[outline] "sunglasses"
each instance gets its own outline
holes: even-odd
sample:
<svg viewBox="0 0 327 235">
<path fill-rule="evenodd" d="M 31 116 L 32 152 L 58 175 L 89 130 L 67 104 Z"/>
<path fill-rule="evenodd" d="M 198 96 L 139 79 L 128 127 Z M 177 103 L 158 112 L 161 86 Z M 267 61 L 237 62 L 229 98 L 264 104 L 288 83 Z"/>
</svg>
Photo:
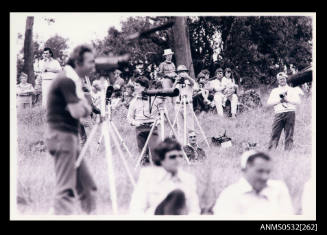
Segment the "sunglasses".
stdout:
<svg viewBox="0 0 327 235">
<path fill-rule="evenodd" d="M 189 136 L 189 138 L 196 138 L 196 136 Z"/>
<path fill-rule="evenodd" d="M 170 159 L 176 159 L 177 157 L 181 157 L 182 159 L 183 155 L 181 154 L 177 154 L 179 155 L 171 155 L 167 157 Z"/>
</svg>

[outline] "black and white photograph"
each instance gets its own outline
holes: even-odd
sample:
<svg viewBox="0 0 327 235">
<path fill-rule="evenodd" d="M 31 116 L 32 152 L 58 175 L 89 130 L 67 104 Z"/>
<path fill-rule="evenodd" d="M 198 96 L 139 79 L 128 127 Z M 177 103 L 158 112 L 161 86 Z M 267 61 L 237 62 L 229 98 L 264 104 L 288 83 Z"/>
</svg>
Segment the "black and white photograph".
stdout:
<svg viewBox="0 0 327 235">
<path fill-rule="evenodd" d="M 316 12 L 248 12 L 244 13 L 158 12 L 10 12 L 10 220 L 212 220 L 216 221 L 269 220 L 315 221 L 316 216 Z"/>
</svg>

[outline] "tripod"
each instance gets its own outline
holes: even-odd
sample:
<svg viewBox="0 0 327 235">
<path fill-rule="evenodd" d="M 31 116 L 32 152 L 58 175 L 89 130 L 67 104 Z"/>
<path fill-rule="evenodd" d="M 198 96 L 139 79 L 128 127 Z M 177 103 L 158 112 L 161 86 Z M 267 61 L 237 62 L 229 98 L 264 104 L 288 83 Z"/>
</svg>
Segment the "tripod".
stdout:
<svg viewBox="0 0 327 235">
<path fill-rule="evenodd" d="M 135 181 L 128 166 L 123 153 L 120 147 L 119 141 L 117 140 L 117 136 L 123 145 L 130 156 L 132 156 L 128 149 L 125 143 L 120 136 L 116 127 L 111 119 L 111 104 L 109 100 L 107 107 L 106 106 L 106 100 L 104 92 L 101 96 L 101 119 L 93 128 L 90 133 L 89 137 L 81 151 L 80 155 L 75 163 L 75 168 L 78 168 L 94 136 L 98 128 L 100 128 L 103 135 L 106 154 L 106 158 L 108 167 L 109 181 L 109 186 L 111 195 L 113 212 L 115 214 L 117 214 L 117 195 L 115 185 L 115 178 L 113 166 L 112 161 L 112 148 L 111 138 L 118 151 L 120 157 L 127 172 L 129 178 L 134 188 L 136 186 Z M 106 113 L 106 108 L 108 110 Z"/>
<path fill-rule="evenodd" d="M 156 119 L 151 128 L 148 136 L 140 155 L 137 160 L 137 162 L 135 168 L 136 168 L 139 166 L 143 156 L 148 146 L 148 144 L 155 128 L 156 128 L 159 123 L 161 127 L 161 140 L 163 141 L 165 137 L 164 128 L 164 120 L 166 119 L 175 137 L 177 138 L 177 135 L 165 110 L 163 106 L 163 103 L 160 103 L 159 106 L 159 115 Z M 188 157 L 187 158 L 186 154 L 182 148 L 183 154 L 183 155 L 188 164 L 190 164 Z M 151 151 L 149 151 L 150 157 L 150 163 L 151 161 Z"/>
<path fill-rule="evenodd" d="M 182 98 L 181 103 L 182 105 L 179 105 L 178 109 L 175 116 L 174 122 L 172 126 L 173 129 L 176 123 L 177 123 L 177 119 L 180 111 L 183 105 L 184 122 L 183 136 L 184 144 L 185 146 L 187 143 L 187 122 L 186 118 L 187 114 L 187 103 L 195 120 L 206 143 L 210 150 L 210 146 L 206 136 L 204 132 L 196 115 L 193 110 L 192 103 L 187 101 L 187 95 L 183 95 Z"/>
</svg>

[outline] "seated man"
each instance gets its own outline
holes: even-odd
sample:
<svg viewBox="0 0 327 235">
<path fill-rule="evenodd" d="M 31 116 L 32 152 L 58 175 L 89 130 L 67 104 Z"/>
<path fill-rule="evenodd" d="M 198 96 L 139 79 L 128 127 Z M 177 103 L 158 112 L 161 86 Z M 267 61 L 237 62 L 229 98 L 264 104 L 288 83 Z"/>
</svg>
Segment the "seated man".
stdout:
<svg viewBox="0 0 327 235">
<path fill-rule="evenodd" d="M 198 82 L 194 85 L 193 102 L 194 111 L 197 113 L 204 111 L 206 112 L 210 110 L 210 108 L 215 105 L 209 100 L 210 96 L 208 88 L 209 71 L 208 70 L 204 70 L 199 73 L 198 78 Z"/>
<path fill-rule="evenodd" d="M 195 177 L 179 168 L 179 164 L 183 157 L 182 148 L 180 144 L 175 140 L 171 138 L 167 138 L 156 146 L 155 151 L 156 155 L 151 156 L 155 165 L 154 167 L 148 167 L 141 169 L 140 175 L 137 184 L 133 193 L 130 205 L 130 213 L 134 215 L 191 215 L 200 214 L 199 202 L 196 190 L 196 182 Z"/>
<path fill-rule="evenodd" d="M 27 82 L 28 75 L 26 73 L 22 72 L 20 76 L 20 82 L 17 86 L 17 100 L 18 108 L 25 108 L 26 103 L 27 104 L 31 107 L 32 107 L 32 96 L 34 92 L 34 88 L 33 88 L 32 84 L 28 83 Z"/>
<path fill-rule="evenodd" d="M 206 156 L 205 151 L 197 145 L 196 134 L 194 131 L 189 131 L 188 134 L 188 143 L 187 145 L 183 147 L 186 154 L 190 161 L 195 161 L 199 160 L 201 161 L 205 160 Z"/>
</svg>

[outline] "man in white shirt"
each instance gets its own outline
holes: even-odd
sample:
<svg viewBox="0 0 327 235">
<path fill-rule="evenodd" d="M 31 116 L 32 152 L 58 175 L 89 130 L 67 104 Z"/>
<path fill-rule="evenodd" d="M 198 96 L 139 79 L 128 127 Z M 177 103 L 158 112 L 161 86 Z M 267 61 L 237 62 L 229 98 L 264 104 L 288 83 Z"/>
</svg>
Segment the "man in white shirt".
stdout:
<svg viewBox="0 0 327 235">
<path fill-rule="evenodd" d="M 222 68 L 218 68 L 215 72 L 216 79 L 210 81 L 209 86 L 210 87 L 209 90 L 214 92 L 214 102 L 216 106 L 217 112 L 219 116 L 223 117 L 223 102 L 224 98 L 223 91 L 225 90 L 225 86 L 222 79 L 223 77 L 223 70 Z"/>
<path fill-rule="evenodd" d="M 214 207 L 214 214 L 223 217 L 233 217 L 244 218 L 248 217 L 264 218 L 262 217 L 277 218 L 280 216 L 288 216 L 294 214 L 291 199 L 286 185 L 281 181 L 269 179 L 272 168 L 271 158 L 267 154 L 253 150 L 251 150 L 244 153 L 241 157 L 241 168 L 244 176 L 237 182 L 227 187 L 219 196 Z"/>
<path fill-rule="evenodd" d="M 133 193 L 130 205 L 130 213 L 134 215 L 198 215 L 200 212 L 198 197 L 196 191 L 196 182 L 195 177 L 179 168 L 180 161 L 182 161 L 183 155 L 181 145 L 175 140 L 171 138 L 167 138 L 155 148 L 155 153 L 152 157 L 155 167 L 146 167 L 141 170 L 137 184 Z"/>
<path fill-rule="evenodd" d="M 43 59 L 39 64 L 42 75 L 42 106 L 44 107 L 46 106 L 48 90 L 52 82 L 56 76 L 62 69 L 59 63 L 56 59 L 53 58 L 53 53 L 51 49 L 49 48 L 44 48 L 43 55 Z"/>
<path fill-rule="evenodd" d="M 277 73 L 277 78 L 279 86 L 272 90 L 267 102 L 268 107 L 274 106 L 275 115 L 272 127 L 272 132 L 270 141 L 268 149 L 277 148 L 281 133 L 284 128 L 285 134 L 285 150 L 291 150 L 293 146 L 293 138 L 295 122 L 295 117 L 296 105 L 300 103 L 300 99 L 298 91 L 294 88 L 288 86 L 286 81 L 287 75 L 283 72 Z"/>
</svg>

